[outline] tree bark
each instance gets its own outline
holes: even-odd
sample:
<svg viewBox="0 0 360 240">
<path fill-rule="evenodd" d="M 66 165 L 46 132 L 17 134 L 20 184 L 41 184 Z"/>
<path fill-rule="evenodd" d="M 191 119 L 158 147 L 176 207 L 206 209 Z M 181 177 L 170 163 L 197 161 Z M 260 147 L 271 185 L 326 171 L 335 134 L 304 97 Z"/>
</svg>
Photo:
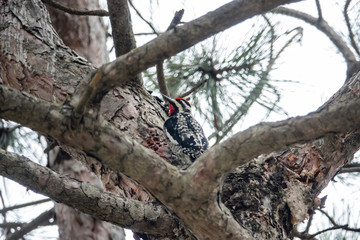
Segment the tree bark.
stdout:
<svg viewBox="0 0 360 240">
<path fill-rule="evenodd" d="M 51 6 L 47 6 L 53 26 L 66 45 L 97 67 L 108 62 L 108 54 L 106 46 L 106 29 L 101 17 L 77 16 L 66 13 Z M 106 222 L 97 219 L 90 215 L 81 212 L 62 203 L 55 203 L 56 218 L 59 229 L 59 233 L 60 239 L 110 239 L 116 236 L 116 239 L 125 239 L 125 234 L 123 229 L 114 226 Z M 65 174 L 80 181 L 83 181 L 104 188 L 105 183 L 101 183 L 101 178 L 93 173 L 83 164 L 74 158 L 69 156 L 65 151 L 58 146 L 50 150 L 48 155 L 49 159 L 48 165 L 53 169 L 62 174 Z M 80 0 L 74 1 L 70 0 L 62 1 L 65 6 L 77 9 L 98 9 L 99 5 L 98 0 Z"/>
<path fill-rule="evenodd" d="M 164 206 L 174 212 L 175 226 L 164 235 L 145 227 L 145 234 L 153 234 L 152 238 L 184 239 L 195 236 L 200 239 L 271 239 L 275 237 L 282 239 L 290 237 L 294 224 L 305 219 L 317 205 L 316 197 L 343 164 L 351 160 L 355 151 L 359 148 L 359 89 L 360 75 L 355 75 L 332 99 L 316 112 L 305 117 L 287 120 L 276 123 L 261 124 L 236 135 L 211 149 L 186 170 L 180 170 L 163 160 L 171 160 L 162 129 L 165 113 L 161 104 L 143 88 L 128 81 L 120 87 L 113 89 L 102 99 L 100 113 L 94 108 L 87 108 L 77 125 L 72 125 L 72 113 L 66 100 L 64 105 L 59 104 L 72 95 L 82 79 L 93 70 L 92 66 L 63 45 L 57 35 L 52 30 L 47 16 L 40 1 L 16 1 L 2 1 L 2 6 L 8 6 L 1 14 L 1 22 L 7 23 L 2 26 L 1 38 L 4 42 L 1 49 L 0 81 L 9 87 L 0 86 L 0 116 L 21 123 L 56 139 L 62 148 L 72 157 L 84 162 L 95 175 L 99 175 L 106 184 L 104 189 L 122 197 L 136 198 L 144 202 L 152 202 L 156 211 L 156 201 L 147 191 L 117 171 L 125 174 L 144 186 L 159 199 Z M 108 75 L 106 81 L 112 76 L 116 78 L 116 67 L 122 66 L 127 57 L 140 53 L 145 47 L 133 51 L 103 68 Z M 141 61 L 146 64 L 140 67 L 127 62 L 133 70 L 123 76 L 131 78 L 146 65 L 155 64 L 159 59 L 151 59 L 146 53 Z M 42 17 L 33 22 L 24 8 L 20 11 L 22 4 L 27 5 L 27 10 L 37 9 Z M 18 174 L 8 167 L 0 168 L 0 173 L 10 177 Z M 159 42 L 175 33 L 171 32 L 152 42 L 157 52 L 160 48 Z M 42 175 L 36 172 L 26 180 L 39 185 L 37 176 Z M 26 41 L 26 55 L 16 49 L 22 49 Z M 42 91 L 34 91 L 43 88 L 45 81 L 49 87 Z M 170 53 L 182 50 L 177 48 Z M 93 80 L 104 79 L 87 77 Z M 247 16 L 251 16 L 246 7 Z M 225 185 L 221 186 L 226 176 Z M 50 191 L 49 196 L 55 198 Z"/>
</svg>

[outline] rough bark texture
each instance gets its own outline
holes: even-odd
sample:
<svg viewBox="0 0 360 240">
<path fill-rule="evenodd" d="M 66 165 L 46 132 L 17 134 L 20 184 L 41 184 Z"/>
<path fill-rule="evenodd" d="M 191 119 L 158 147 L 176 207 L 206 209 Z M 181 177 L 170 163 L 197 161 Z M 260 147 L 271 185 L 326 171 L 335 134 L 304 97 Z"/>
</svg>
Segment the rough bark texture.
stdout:
<svg viewBox="0 0 360 240">
<path fill-rule="evenodd" d="M 79 55 L 83 57 L 93 64 L 95 67 L 99 67 L 103 64 L 109 61 L 106 45 L 106 31 L 104 23 L 100 17 L 78 16 L 69 14 L 49 6 L 47 6 L 53 26 L 63 41 L 65 45 L 76 51 Z M 82 9 L 99 9 L 99 4 L 98 0 L 78 0 L 74 1 L 70 0 L 62 0 L 61 4 L 71 8 Z"/>
<path fill-rule="evenodd" d="M 292 119 L 275 123 L 261 124 L 234 136 L 210 150 L 186 170 L 180 170 L 162 160 L 170 157 L 162 130 L 165 113 L 160 103 L 144 89 L 128 81 L 119 88 L 112 89 L 102 101 L 99 116 L 96 108 L 88 109 L 77 124 L 72 125 L 72 109 L 67 105 L 59 105 L 66 97 L 71 95 L 84 77 L 94 69 L 65 46 L 51 28 L 43 6 L 39 1 L 14 1 L 1 1 L 2 10 L 0 18 L 3 24 L 1 29 L 0 82 L 23 92 L 0 86 L 0 116 L 21 123 L 56 139 L 70 156 L 84 162 L 95 175 L 101 175 L 103 183 L 114 181 L 118 184 L 105 184 L 105 189 L 124 197 L 138 198 L 143 201 L 154 201 L 145 191 L 135 191 L 141 187 L 123 175 L 114 173 L 110 169 L 120 171 L 136 180 L 153 193 L 165 206 L 173 211 L 182 221 L 172 225 L 167 233 L 153 238 L 186 239 L 193 234 L 200 239 L 272 239 L 275 235 L 280 239 L 290 237 L 293 225 L 303 220 L 313 211 L 316 194 L 323 189 L 341 166 L 352 159 L 353 153 L 359 148 L 359 137 L 358 132 L 360 103 L 358 98 L 360 90 L 360 74 L 356 75 L 322 108 L 307 117 Z M 142 66 L 132 65 L 134 61 L 127 58 L 140 53 L 148 47 L 136 49 L 103 68 L 108 75 L 105 79 L 97 78 L 92 79 L 109 81 L 113 84 L 120 79 L 117 74 L 130 77 L 146 65 L 158 62 L 161 57 L 161 41 L 175 33 L 171 32 L 150 43 L 159 53 L 150 61 L 152 52 L 143 55 Z M 10 177 L 18 174 L 5 167 L 0 173 Z M 34 19 L 28 13 L 34 9 L 45 16 Z M 123 73 L 124 62 L 134 70 Z M 221 181 L 232 171 L 226 180 L 220 197 Z M 268 1 L 253 1 L 267 6 L 262 11 L 269 9 Z M 160 234 L 144 226 L 146 234 Z M 26 181 L 38 182 L 37 173 Z M 178 51 L 181 47 L 176 50 L 164 49 L 164 55 Z M 252 1 L 234 1 L 233 4 L 248 3 Z M 119 186 L 123 182 L 129 188 L 125 190 Z M 241 16 L 250 17 L 249 9 L 245 8 L 246 14 Z M 253 161 L 248 161 L 261 154 L 266 154 Z M 233 170 L 237 166 L 246 163 L 243 167 Z M 305 144 L 292 146 L 299 142 Z M 48 87 L 44 90 L 44 81 Z M 189 26 L 196 28 L 196 24 Z M 75 189 L 80 187 L 74 184 Z"/>
<path fill-rule="evenodd" d="M 61 175 L 53 171 L 46 167 L 41 166 L 24 157 L 9 153 L 0 148 L 0 168 L 3 173 L 3 175 L 15 181 L 21 182 L 25 186 L 40 194 L 51 196 L 53 200 L 60 202 L 69 206 L 75 207 L 81 211 L 100 219 L 138 231 L 148 231 L 154 234 L 164 234 L 177 224 L 176 219 L 168 213 L 164 207 L 155 205 L 152 203 L 146 203 L 115 195 L 104 190 L 102 184 L 95 185 L 92 183 L 90 184 L 62 174 Z M 88 229 L 84 226 L 77 226 L 82 222 L 88 223 L 90 220 L 80 221 L 88 216 L 82 215 L 77 212 L 72 214 L 67 213 L 65 217 L 71 218 L 76 218 L 76 221 L 69 221 L 80 230 L 88 232 L 93 228 Z M 104 223 L 100 221 L 95 227 L 99 230 Z M 72 211 L 68 208 L 60 206 L 60 211 Z M 108 227 L 104 227 L 102 231 L 106 231 Z M 77 230 L 74 234 L 80 234 Z M 149 226 L 148 222 L 153 222 Z M 94 236 L 101 237 L 98 235 L 94 234 Z"/>
<path fill-rule="evenodd" d="M 106 31 L 104 23 L 100 17 L 77 16 L 69 14 L 47 5 L 53 26 L 66 45 L 97 67 L 108 62 L 108 53 L 106 47 Z M 116 236 L 116 239 L 125 239 L 125 234 L 123 230 L 108 223 L 99 220 L 90 215 L 82 213 L 75 209 L 60 203 L 55 203 L 56 218 L 59 229 L 59 233 L 60 239 L 87 239 L 91 238 L 100 239 L 109 239 Z M 83 164 L 77 160 L 77 157 L 72 157 L 58 146 L 49 150 L 49 161 L 48 165 L 59 173 L 68 175 L 75 179 L 104 188 L 105 184 L 101 180 L 101 174 L 96 175 Z M 98 9 L 99 5 L 98 0 L 79 0 L 75 1 L 67 0 L 62 2 L 65 6 L 77 9 Z M 72 150 L 73 156 L 76 151 Z"/>
</svg>

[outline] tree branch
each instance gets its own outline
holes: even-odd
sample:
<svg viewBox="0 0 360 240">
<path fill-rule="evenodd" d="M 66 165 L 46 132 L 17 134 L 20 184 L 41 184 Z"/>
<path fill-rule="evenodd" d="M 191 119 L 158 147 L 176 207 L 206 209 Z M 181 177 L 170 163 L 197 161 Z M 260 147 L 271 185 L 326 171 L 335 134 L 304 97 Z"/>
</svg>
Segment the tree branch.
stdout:
<svg viewBox="0 0 360 240">
<path fill-rule="evenodd" d="M 20 222 L 3 222 L 5 223 L 0 223 L 0 228 L 5 228 L 7 229 L 20 227 L 24 225 L 26 223 Z"/>
<path fill-rule="evenodd" d="M 32 231 L 45 223 L 48 223 L 50 219 L 54 217 L 55 214 L 54 209 L 54 208 L 51 209 L 42 213 L 37 217 L 30 222 L 22 226 L 21 229 L 11 234 L 6 237 L 6 240 L 17 240 L 22 238 L 28 233 Z"/>
<path fill-rule="evenodd" d="M 104 161 L 105 165 L 114 166 L 114 169 L 121 169 L 130 176 L 135 176 L 134 179 L 141 179 L 145 186 L 151 186 L 152 191 L 158 192 L 160 197 L 165 200 L 163 195 L 165 190 L 167 194 L 174 197 L 173 202 L 169 201 L 169 206 L 174 209 L 182 215 L 182 203 L 178 204 L 179 196 L 186 190 L 194 188 L 200 190 L 202 186 L 197 186 L 193 179 L 186 179 L 192 176 L 191 172 L 182 177 L 178 175 L 177 169 L 169 166 L 156 156 L 144 148 L 138 147 L 138 144 L 108 125 L 106 122 L 100 121 L 89 113 L 83 118 L 82 124 L 79 129 L 73 129 L 69 130 L 68 119 L 69 114 L 65 108 L 61 113 L 58 105 L 52 104 L 29 97 L 28 95 L 9 90 L 1 85 L 0 90 L 0 108 L 1 116 L 16 118 L 28 125 L 42 132 L 47 132 L 63 142 L 84 150 L 90 154 Z M 201 232 L 200 236 L 204 237 L 209 236 L 200 229 L 208 223 L 217 225 L 217 229 L 224 231 L 220 222 L 211 223 L 209 218 L 205 216 L 206 221 L 202 223 L 197 223 L 191 228 L 196 230 L 195 233 Z M 259 141 L 267 146 L 272 144 L 272 139 L 267 136 L 270 143 L 266 141 L 265 135 L 265 142 Z M 237 147 L 238 151 L 243 151 L 247 154 L 242 145 L 232 145 Z M 19 99 L 26 99 L 30 102 L 25 104 L 19 103 Z M 209 192 L 207 192 L 206 198 L 214 200 L 214 195 L 209 196 Z M 149 169 L 156 173 L 152 176 L 148 176 Z M 196 195 L 189 193 L 188 196 L 195 196 L 195 198 L 188 198 L 196 200 Z M 139 172 L 140 167 L 146 170 L 146 172 Z M 296 133 L 296 129 L 290 129 L 290 133 L 285 134 L 291 134 L 291 131 Z M 340 115 L 345 118 L 350 114 Z M 38 117 L 38 120 L 31 119 L 31 117 Z M 257 131 L 254 138 L 259 137 Z M 235 229 L 231 229 L 228 233 L 232 233 Z M 202 192 L 200 198 L 206 195 Z M 262 134 L 261 129 L 259 127 L 259 133 Z M 201 215 L 195 216 L 197 220 Z M 209 164 L 214 163 L 210 159 Z M 320 131 L 317 128 L 313 131 Z M 137 165 L 137 169 L 132 168 Z M 205 176 L 207 171 L 203 171 Z M 200 203 L 195 203 L 198 207 Z M 203 210 L 207 208 L 203 208 L 197 211 Z M 189 223 L 189 219 L 184 219 Z M 185 210 L 190 209 L 186 206 Z M 223 150 L 228 151 L 225 147 Z M 174 186 L 169 189 L 170 185 Z"/>
<path fill-rule="evenodd" d="M 347 64 L 348 71 L 350 70 L 357 61 L 357 60 L 354 54 L 340 35 L 336 33 L 332 27 L 324 20 L 319 21 L 319 19 L 312 16 L 306 13 L 292 9 L 287 8 L 283 7 L 278 7 L 272 12 L 285 15 L 293 17 L 302 20 L 311 25 L 315 27 L 326 35 L 329 39 L 336 47 L 342 54 Z"/>
<path fill-rule="evenodd" d="M 315 0 L 318 13 L 318 21 L 322 21 L 323 20 L 322 11 L 321 7 L 320 2 L 319 0 Z"/>
<path fill-rule="evenodd" d="M 127 53 L 133 49 L 136 48 L 136 44 L 131 23 L 131 17 L 128 5 L 128 0 L 107 0 L 111 25 L 112 27 L 112 35 L 114 42 L 116 57 L 120 56 Z"/>
<path fill-rule="evenodd" d="M 357 129 L 360 122 L 359 113 L 353 111 L 359 111 L 352 108 L 360 104 L 360 98 L 356 98 L 348 102 L 346 106 L 339 100 L 333 99 L 342 99 L 346 96 L 350 97 L 354 96 L 352 91 L 358 91 L 356 88 L 351 91 L 349 86 L 353 86 L 360 81 L 360 72 L 353 77 L 351 81 L 342 87 L 329 102 L 325 104 L 318 110 L 305 116 L 292 118 L 286 120 L 273 123 L 261 123 L 244 131 L 238 133 L 222 143 L 213 147 L 204 154 L 191 165 L 187 172 L 191 174 L 192 181 L 196 181 L 203 189 L 204 192 L 209 191 L 217 186 L 221 180 L 221 176 L 231 171 L 232 169 L 245 163 L 261 154 L 284 149 L 293 144 L 316 139 L 326 135 L 348 131 L 352 128 Z M 341 130 L 337 127 L 343 128 L 347 123 L 353 126 L 348 128 L 348 130 Z M 360 144 L 355 144 L 352 149 L 358 149 Z M 335 125 L 343 125 L 343 121 L 348 122 L 341 127 Z M 350 114 L 354 120 L 346 121 L 349 120 Z M 359 122 L 353 125 L 351 123 L 352 121 Z M 340 120 L 339 116 L 345 116 Z"/>
<path fill-rule="evenodd" d="M 16 205 L 14 206 L 4 208 L 0 210 L 0 214 L 5 214 L 6 212 L 21 208 L 22 208 L 35 205 L 51 201 L 51 199 L 43 199 L 41 200 L 35 201 L 23 204 Z"/>
<path fill-rule="evenodd" d="M 101 10 L 83 10 L 66 7 L 60 4 L 55 1 L 51 0 L 40 0 L 43 2 L 53 7 L 68 13 L 76 15 L 85 15 L 90 16 L 88 15 L 97 16 L 109 16 L 109 13 L 105 10 L 99 9 Z"/>
<path fill-rule="evenodd" d="M 181 174 L 177 168 L 163 161 L 153 152 L 146 149 L 138 143 L 131 139 L 98 116 L 88 113 L 83 117 L 82 126 L 76 129 L 68 130 L 67 118 L 68 114 L 64 109 L 45 101 L 40 100 L 4 86 L 0 85 L 0 117 L 15 121 L 49 135 L 66 144 L 82 150 L 102 160 L 105 164 L 113 169 L 124 173 L 139 182 L 152 192 L 162 202 L 173 210 L 187 223 L 192 223 L 191 228 L 198 236 L 206 237 L 207 236 L 216 237 L 203 230 L 206 225 L 218 229 L 222 235 L 226 225 L 228 237 L 246 233 L 239 229 L 231 216 L 214 207 L 217 196 L 212 194 L 220 185 L 222 176 L 234 168 L 247 162 L 260 154 L 283 149 L 292 144 L 315 139 L 328 134 L 344 132 L 358 127 L 360 123 L 360 99 L 356 98 L 346 103 L 337 103 L 333 100 L 318 111 L 303 117 L 299 117 L 275 123 L 260 124 L 235 135 L 223 143 L 214 147 L 193 163 L 185 173 Z M 348 83 L 355 87 L 354 81 L 358 82 L 360 78 L 359 73 Z M 218 214 L 219 222 L 213 221 L 210 211 Z M 186 199 L 192 202 L 179 201 L 179 195 Z M 350 89 L 346 84 L 339 92 Z M 193 225 L 194 218 L 200 221 Z M 154 174 L 148 175 L 149 168 Z M 208 202 L 209 206 L 202 206 Z M 86 138 L 86 142 L 81 140 Z"/>
<path fill-rule="evenodd" d="M 158 84 L 161 95 L 162 94 L 170 97 L 166 82 L 164 72 L 163 60 L 156 64 L 156 69 Z M 181 10 L 176 12 L 169 26 L 166 31 L 168 31 L 175 28 L 180 22 L 184 13 L 184 9 Z"/>
<path fill-rule="evenodd" d="M 355 163 L 353 164 L 348 164 L 343 167 L 338 173 L 338 174 L 347 173 L 360 173 L 360 165 L 359 163 Z"/>
<path fill-rule="evenodd" d="M 154 234 L 168 233 L 172 228 L 176 221 L 173 217 L 169 215 L 163 207 L 130 199 L 124 199 L 107 192 L 99 188 L 83 182 L 78 181 L 74 179 L 62 176 L 45 167 L 39 165 L 24 157 L 13 154 L 0 149 L 0 174 L 19 183 L 35 192 L 42 194 L 51 198 L 56 201 L 61 202 L 100 219 L 106 221 L 141 232 L 148 232 Z M 146 224 L 150 221 L 153 224 Z"/>
<path fill-rule="evenodd" d="M 360 51 L 354 38 L 354 34 L 352 30 L 352 28 L 349 17 L 348 12 L 348 8 L 351 2 L 351 0 L 347 0 L 344 6 L 343 14 L 345 19 L 346 24 L 348 31 L 350 42 L 353 48 L 358 55 L 359 57 L 360 55 Z"/>
<path fill-rule="evenodd" d="M 160 35 L 155 28 L 152 23 L 151 23 L 144 18 L 140 12 L 134 5 L 132 1 L 133 0 L 129 0 L 129 3 L 130 5 L 134 10 L 139 17 L 152 29 L 153 33 L 149 33 L 152 34 L 156 34 L 158 36 Z M 138 35 L 137 33 L 136 35 Z"/>
<path fill-rule="evenodd" d="M 341 225 L 337 224 L 333 217 L 332 217 L 325 211 L 321 209 L 316 209 L 326 216 L 329 220 L 334 226 L 333 228 L 336 229 L 340 228 L 349 231 L 356 232 L 360 232 L 360 228 L 354 228 L 348 227 L 348 224 Z M 322 231 L 319 232 L 321 233 L 311 234 L 315 237 L 317 235 L 326 231 L 333 230 L 332 228 L 329 228 Z"/>
<path fill-rule="evenodd" d="M 109 15 L 112 28 L 112 35 L 115 49 L 116 57 L 118 57 L 129 52 L 136 47 L 136 43 L 133 31 L 132 24 L 131 16 L 128 4 L 128 0 L 107 0 L 108 7 L 110 15 Z M 141 74 L 139 74 L 130 77 L 132 82 L 138 85 L 142 85 L 142 79 Z M 76 112 L 81 112 L 87 106 L 82 106 L 81 108 L 76 110 Z"/>
<path fill-rule="evenodd" d="M 186 97 L 199 88 L 206 83 L 208 79 L 205 78 L 202 80 L 189 90 L 178 97 L 183 98 L 185 98 Z"/>
<path fill-rule="evenodd" d="M 172 31 L 166 32 L 154 40 L 126 54 L 121 56 L 114 61 L 101 67 L 93 77 L 89 76 L 80 83 L 70 102 L 70 106 L 77 109 L 77 114 L 81 116 L 84 110 L 83 108 L 78 108 L 78 104 L 87 105 L 86 103 L 97 102 L 113 87 L 126 84 L 130 78 L 163 60 L 178 53 L 211 36 L 253 16 L 268 11 L 281 4 L 299 1 L 300 0 L 278 0 L 274 1 L 266 0 L 267 1 L 259 0 L 254 1 L 246 0 L 240 1 L 233 1 L 197 19 L 176 28 L 176 31 Z"/>
<path fill-rule="evenodd" d="M 164 70 L 163 61 L 160 61 L 160 62 L 156 64 L 156 72 L 158 83 L 159 89 L 161 94 L 165 95 L 170 97 L 172 96 L 169 96 L 169 93 L 165 78 Z"/>
</svg>

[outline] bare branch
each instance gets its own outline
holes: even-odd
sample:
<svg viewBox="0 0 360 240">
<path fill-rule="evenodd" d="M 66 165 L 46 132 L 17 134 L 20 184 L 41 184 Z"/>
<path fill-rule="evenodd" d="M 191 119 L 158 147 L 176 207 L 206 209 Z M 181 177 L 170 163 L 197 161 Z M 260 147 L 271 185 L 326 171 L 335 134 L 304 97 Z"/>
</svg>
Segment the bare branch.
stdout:
<svg viewBox="0 0 360 240">
<path fill-rule="evenodd" d="M 144 32 L 139 32 L 141 33 L 136 33 L 133 35 L 138 36 L 144 36 L 153 35 L 157 35 L 155 33 L 151 32 L 150 33 Z"/>
<path fill-rule="evenodd" d="M 114 42 L 116 57 L 118 57 L 129 52 L 132 49 L 136 48 L 136 44 L 131 23 L 131 17 L 128 5 L 128 0 L 107 0 L 108 8 L 109 8 L 110 20 L 112 28 L 112 35 Z"/>
<path fill-rule="evenodd" d="M 312 215 L 310 216 L 305 229 L 304 232 L 304 233 L 308 233 L 310 229 L 313 219 L 313 216 L 315 215 Z"/>
<path fill-rule="evenodd" d="M 347 0 L 344 6 L 343 14 L 345 19 L 346 24 L 348 31 L 350 41 L 353 48 L 360 57 L 360 51 L 354 38 L 355 37 L 353 32 L 352 29 L 352 28 L 348 14 L 348 8 L 351 2 L 351 0 Z"/>
<path fill-rule="evenodd" d="M 37 131 L 43 132 L 70 146 L 80 149 L 102 160 L 104 164 L 131 177 L 153 192 L 158 199 L 172 209 L 186 222 L 191 220 L 191 229 L 199 236 L 211 236 L 202 230 L 208 225 L 222 233 L 221 229 L 227 227 L 228 238 L 243 234 L 247 235 L 227 213 L 215 207 L 219 205 L 216 201 L 217 197 L 215 189 L 220 185 L 222 176 L 235 167 L 245 163 L 260 154 L 283 149 L 292 144 L 316 139 L 329 133 L 340 133 L 356 128 L 360 125 L 360 99 L 358 98 L 339 103 L 333 100 L 331 105 L 327 105 L 319 110 L 306 116 L 294 118 L 274 123 L 263 123 L 235 135 L 226 141 L 212 148 L 196 161 L 183 173 L 173 166 L 163 161 L 153 152 L 145 148 L 105 121 L 100 117 L 90 112 L 84 115 L 81 127 L 69 131 L 66 122 L 67 113 L 56 105 L 30 96 L 13 89 L 0 85 L 0 116 L 7 119 L 16 121 Z M 360 74 L 354 76 L 353 81 L 359 81 Z M 179 195 L 190 201 L 179 201 Z M 345 89 L 349 91 L 349 87 L 345 85 L 339 92 Z M 148 169 L 152 169 L 154 174 L 148 174 Z M 217 216 L 209 215 L 212 210 Z M 213 221 L 215 216 L 220 221 Z M 193 218 L 199 220 L 194 224 Z M 80 139 L 87 139 L 86 143 Z M 354 86 L 354 82 L 348 82 Z M 0 165 L 5 161 L 1 160 Z M 13 167 L 19 164 L 12 164 Z M 204 207 L 203 204 L 210 204 Z M 167 186 L 172 186 L 171 190 Z M 209 192 L 214 194 L 209 196 Z M 82 206 L 73 206 L 79 208 Z"/>
<path fill-rule="evenodd" d="M 180 10 L 175 12 L 175 14 L 173 18 L 166 31 L 168 31 L 172 29 L 175 29 L 178 24 L 180 24 L 181 21 L 184 13 L 184 9 L 182 9 Z"/>
<path fill-rule="evenodd" d="M 321 209 L 315 209 L 317 210 L 326 216 L 333 225 L 336 226 L 338 225 L 332 217 L 325 211 Z"/>
<path fill-rule="evenodd" d="M 161 94 L 165 95 L 170 97 L 169 94 L 168 88 L 166 82 L 164 72 L 163 61 L 161 61 L 157 64 L 156 65 L 156 71 L 158 83 L 159 89 Z"/>
<path fill-rule="evenodd" d="M 260 154 L 264 154 L 283 149 L 296 142 L 301 143 L 309 140 L 302 139 L 303 137 L 307 138 L 314 134 L 314 130 L 326 133 L 340 133 L 335 129 L 337 128 L 334 124 L 342 124 L 342 121 L 336 122 L 339 117 L 342 110 L 353 112 L 350 108 L 341 110 L 343 102 L 336 102 L 333 98 L 330 102 L 325 104 L 315 112 L 308 114 L 307 116 L 292 118 L 274 123 L 262 123 L 234 135 L 222 143 L 215 146 L 209 150 L 198 159 L 189 167 L 188 172 L 192 173 L 193 181 L 197 181 L 203 188 L 209 191 L 219 184 L 214 181 L 224 174 L 256 157 Z M 360 79 L 360 73 L 357 73 L 348 84 L 356 84 Z M 344 91 L 350 91 L 349 85 L 345 85 L 339 90 L 337 94 L 345 94 Z M 359 145 L 354 145 L 352 149 L 355 151 L 359 148 Z M 360 118 L 356 114 L 352 116 L 360 122 Z M 356 129 L 359 125 L 352 125 Z M 359 97 L 356 101 L 360 102 Z M 245 151 L 238 151 L 242 149 Z M 312 138 L 314 139 L 320 136 Z"/>
<path fill-rule="evenodd" d="M 360 173 L 360 163 L 351 163 L 344 165 L 342 168 L 337 174 L 350 173 Z"/>
<path fill-rule="evenodd" d="M 185 98 L 186 97 L 199 88 L 206 83 L 208 79 L 205 78 L 189 90 L 178 97 L 183 98 Z"/>
<path fill-rule="evenodd" d="M 48 223 L 51 218 L 54 218 L 55 212 L 54 213 L 54 208 L 51 209 L 42 213 L 37 217 L 30 222 L 22 226 L 21 229 L 7 236 L 6 240 L 17 240 L 22 238 L 28 233 L 32 231 L 45 223 Z"/>
<path fill-rule="evenodd" d="M 28 188 L 36 192 L 47 196 L 59 202 L 64 203 L 81 211 L 105 221 L 108 221 L 123 227 L 127 227 L 139 232 L 146 231 L 150 233 L 157 234 L 171 232 L 172 226 L 175 222 L 174 218 L 168 214 L 164 208 L 160 206 L 155 206 L 151 203 L 146 203 L 130 199 L 124 199 L 107 192 L 99 188 L 83 182 L 78 181 L 74 179 L 62 176 L 47 168 L 37 164 L 26 158 L 18 155 L 6 152 L 0 148 L 0 174 L 19 183 Z M 149 221 L 153 224 L 144 224 Z"/>
<path fill-rule="evenodd" d="M 320 2 L 319 0 L 315 0 L 318 13 L 318 21 L 322 21 L 323 20 L 322 11 L 321 7 Z"/>
<path fill-rule="evenodd" d="M 323 210 L 318 208 L 317 210 L 319 211 L 327 217 L 332 224 L 333 226 L 322 230 L 317 232 L 313 234 L 309 234 L 308 232 L 311 222 L 313 214 L 310 218 L 305 231 L 304 232 L 300 232 L 296 231 L 294 233 L 295 236 L 302 239 L 315 239 L 316 236 L 329 231 L 340 229 L 348 231 L 356 232 L 360 232 L 360 228 L 350 228 L 349 229 L 348 224 L 341 225 L 337 224 L 335 220 L 326 212 Z"/>
<path fill-rule="evenodd" d="M 320 231 L 313 234 L 310 234 L 307 236 L 302 237 L 302 239 L 314 239 L 315 236 L 316 238 L 316 236 L 329 231 L 340 229 L 345 229 L 347 227 L 347 223 L 346 225 L 340 225 L 331 227 Z"/>
<path fill-rule="evenodd" d="M 318 21 L 320 20 L 306 13 L 292 9 L 287 8 L 283 7 L 277 7 L 273 12 L 293 17 L 302 20 L 311 25 L 314 26 L 326 35 L 329 39 L 337 48 L 342 54 L 347 64 L 348 71 L 350 70 L 357 61 L 357 60 L 354 54 L 339 34 L 337 34 L 335 30 L 324 20 Z"/>
<path fill-rule="evenodd" d="M 5 223 L 0 223 L 0 228 L 7 228 L 7 229 L 20 227 L 24 225 L 25 224 L 27 223 L 19 222 L 3 222 Z"/>
<path fill-rule="evenodd" d="M 36 201 L 35 201 L 23 204 L 16 205 L 11 207 L 7 207 L 0 210 L 1 215 L 2 214 L 5 214 L 6 212 L 21 208 L 22 208 L 35 205 L 51 201 L 51 199 L 44 199 Z"/>
<path fill-rule="evenodd" d="M 350 167 L 348 168 L 342 168 L 338 173 L 338 174 L 347 173 L 360 173 L 360 167 Z"/>
<path fill-rule="evenodd" d="M 348 224 L 341 225 L 337 224 L 335 220 L 325 211 L 321 209 L 316 209 L 326 216 L 329 220 L 334 226 L 318 232 L 319 233 L 312 234 L 309 236 L 315 237 L 315 236 L 325 232 L 328 231 L 338 229 L 342 229 L 347 231 L 356 232 L 360 232 L 360 228 L 352 228 L 348 226 Z"/>
<path fill-rule="evenodd" d="M 60 4 L 55 1 L 51 0 L 40 0 L 43 2 L 53 7 L 68 13 L 76 15 L 99 16 L 109 16 L 109 13 L 105 10 L 99 9 L 101 10 L 83 10 L 66 7 Z"/>
<path fill-rule="evenodd" d="M 157 77 L 159 89 L 161 94 L 168 96 L 169 96 L 169 93 L 166 82 L 164 72 L 163 60 L 156 64 L 156 67 Z M 184 13 L 184 9 L 177 11 L 176 12 L 170 24 L 166 31 L 168 31 L 175 28 L 177 24 L 179 24 L 181 20 Z"/>
<path fill-rule="evenodd" d="M 158 36 L 160 35 L 153 25 L 153 24 L 148 21 L 144 18 L 140 12 L 134 5 L 132 1 L 133 0 L 129 0 L 129 3 L 130 5 L 141 19 L 152 29 L 153 33 L 150 34 L 156 34 Z M 138 35 L 137 33 L 136 35 Z"/>
</svg>

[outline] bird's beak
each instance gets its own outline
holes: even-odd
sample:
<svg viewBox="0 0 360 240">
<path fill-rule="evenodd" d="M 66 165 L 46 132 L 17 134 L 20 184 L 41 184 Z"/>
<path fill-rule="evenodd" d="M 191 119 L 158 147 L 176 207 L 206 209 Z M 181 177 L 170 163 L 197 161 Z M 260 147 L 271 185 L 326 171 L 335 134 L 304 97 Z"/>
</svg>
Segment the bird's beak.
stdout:
<svg viewBox="0 0 360 240">
<path fill-rule="evenodd" d="M 163 94 L 162 93 L 163 98 L 171 104 L 175 104 L 174 103 L 173 99 L 172 99 L 169 97 Z"/>
</svg>

